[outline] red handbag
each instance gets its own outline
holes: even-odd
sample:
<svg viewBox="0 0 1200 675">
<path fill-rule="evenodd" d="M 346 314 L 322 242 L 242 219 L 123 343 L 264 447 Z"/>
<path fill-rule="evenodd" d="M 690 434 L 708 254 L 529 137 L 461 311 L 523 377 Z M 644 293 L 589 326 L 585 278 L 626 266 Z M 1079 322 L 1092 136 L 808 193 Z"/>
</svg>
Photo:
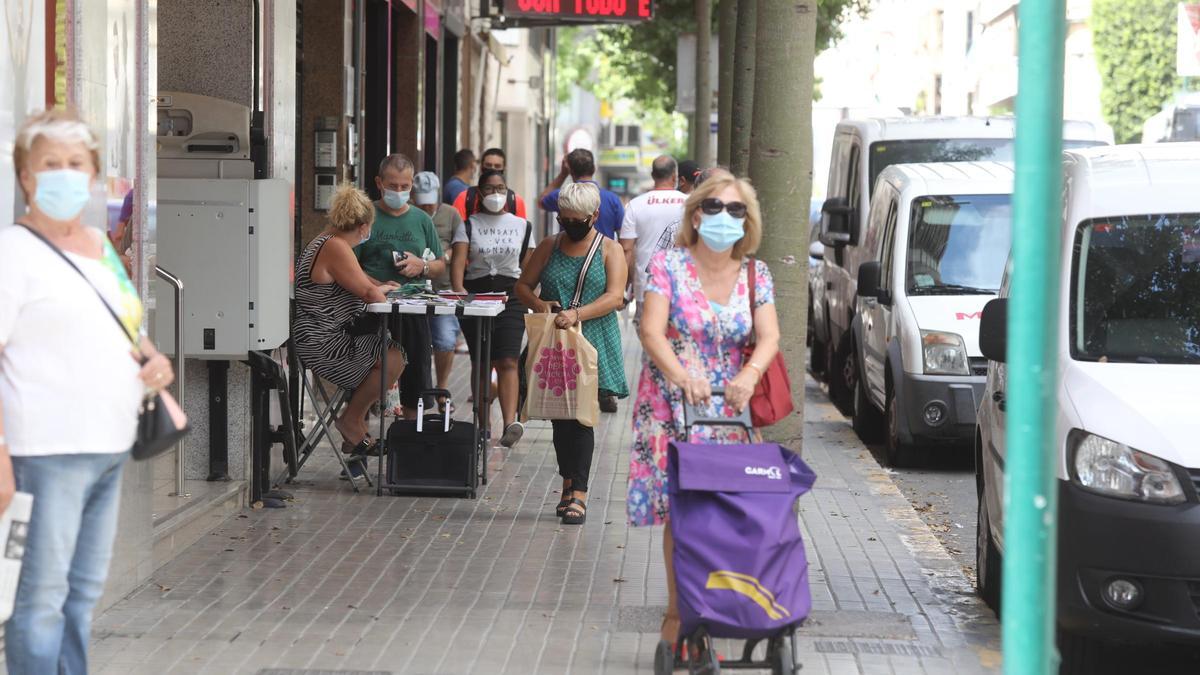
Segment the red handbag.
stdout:
<svg viewBox="0 0 1200 675">
<path fill-rule="evenodd" d="M 763 371 L 750 401 L 752 423 L 755 428 L 773 425 L 794 411 L 790 379 L 782 353 L 778 351 L 775 356 Z M 751 317 L 750 336 L 748 343 L 743 348 L 743 363 L 748 365 L 755 348 L 756 338 L 753 319 L 755 308 L 756 294 L 757 260 L 752 256 L 749 260 L 748 279 L 748 292 Z"/>
</svg>

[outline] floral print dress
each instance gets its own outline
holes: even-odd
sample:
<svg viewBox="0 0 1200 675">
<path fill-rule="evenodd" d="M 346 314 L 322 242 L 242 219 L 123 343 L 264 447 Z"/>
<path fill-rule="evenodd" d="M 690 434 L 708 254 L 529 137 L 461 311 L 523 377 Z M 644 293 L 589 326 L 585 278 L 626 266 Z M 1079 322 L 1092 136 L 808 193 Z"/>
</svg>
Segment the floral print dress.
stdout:
<svg viewBox="0 0 1200 675">
<path fill-rule="evenodd" d="M 710 300 L 703 291 L 691 252 L 683 247 L 657 252 L 649 264 L 646 291 L 657 293 L 670 301 L 667 336 L 675 353 L 689 372 L 706 374 L 714 389 L 722 387 L 742 369 L 742 350 L 751 336 L 752 319 L 749 307 L 748 261 L 744 260 L 730 299 L 725 306 Z M 669 442 L 683 439 L 683 394 L 647 356 L 639 380 L 633 420 L 634 442 L 631 455 L 627 504 L 628 521 L 635 526 L 661 524 L 668 512 L 667 475 L 667 449 Z M 747 441 L 744 431 L 731 427 L 707 427 L 698 425 L 692 429 L 689 441 L 705 443 L 742 443 Z M 766 264 L 757 260 L 755 288 L 757 306 L 775 303 L 773 282 Z M 709 416 L 732 417 L 735 413 L 718 398 L 714 398 L 705 414 Z"/>
</svg>

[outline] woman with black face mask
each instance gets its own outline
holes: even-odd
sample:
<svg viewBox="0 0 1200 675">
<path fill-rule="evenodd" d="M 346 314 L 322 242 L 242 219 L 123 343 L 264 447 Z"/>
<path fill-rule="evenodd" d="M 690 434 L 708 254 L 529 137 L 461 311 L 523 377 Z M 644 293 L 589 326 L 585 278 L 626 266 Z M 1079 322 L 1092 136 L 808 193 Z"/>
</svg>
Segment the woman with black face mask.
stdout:
<svg viewBox="0 0 1200 675">
<path fill-rule="evenodd" d="M 557 312 L 555 325 L 562 330 L 581 323 L 583 336 L 597 349 L 598 378 L 600 394 L 625 398 L 629 395 L 624 373 L 620 328 L 616 313 L 622 304 L 627 271 L 622 248 L 616 241 L 602 236 L 592 226 L 599 212 L 600 192 L 592 183 L 572 183 L 561 190 L 559 200 L 561 233 L 543 240 L 530 257 L 515 288 L 516 295 L 523 304 L 538 313 Z M 553 420 L 553 440 L 563 483 L 562 498 L 555 511 L 564 524 L 582 524 L 586 518 L 586 502 L 594 442 L 594 430 L 574 420 Z M 579 307 L 570 307 L 586 258 L 597 236 L 600 240 L 599 248 L 583 279 Z M 541 285 L 540 297 L 534 294 L 534 288 Z"/>
</svg>

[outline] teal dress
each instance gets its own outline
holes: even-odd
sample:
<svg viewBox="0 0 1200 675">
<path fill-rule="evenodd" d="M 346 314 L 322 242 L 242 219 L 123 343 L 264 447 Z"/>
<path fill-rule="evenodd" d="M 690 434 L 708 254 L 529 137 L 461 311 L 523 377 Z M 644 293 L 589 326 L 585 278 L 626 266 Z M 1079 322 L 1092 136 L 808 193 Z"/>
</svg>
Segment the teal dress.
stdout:
<svg viewBox="0 0 1200 675">
<path fill-rule="evenodd" d="M 629 393 L 624 371 L 621 334 L 618 318 L 615 311 L 606 315 L 583 321 L 582 333 L 598 352 L 599 389 L 602 394 L 606 392 L 625 399 Z M 563 252 L 556 241 L 554 249 L 540 279 L 542 300 L 556 301 L 565 308 L 572 300 L 585 256 L 570 256 Z M 586 305 L 598 299 L 606 290 L 607 274 L 604 262 L 604 245 L 590 266 L 581 297 L 581 305 Z"/>
</svg>

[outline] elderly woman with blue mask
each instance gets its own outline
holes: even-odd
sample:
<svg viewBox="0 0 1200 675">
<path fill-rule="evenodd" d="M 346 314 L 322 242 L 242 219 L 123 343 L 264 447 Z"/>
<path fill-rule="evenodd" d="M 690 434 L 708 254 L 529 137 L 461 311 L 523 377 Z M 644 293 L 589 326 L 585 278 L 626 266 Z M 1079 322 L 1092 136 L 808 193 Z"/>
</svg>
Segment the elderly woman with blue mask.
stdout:
<svg viewBox="0 0 1200 675">
<path fill-rule="evenodd" d="M 0 510 L 7 508 L 16 490 L 33 495 L 33 507 L 13 615 L 5 626 L 5 656 L 10 674 L 85 673 L 92 611 L 104 588 L 117 522 L 122 471 L 135 438 L 140 403 L 145 393 L 166 387 L 174 380 L 171 365 L 141 333 L 143 304 L 105 232 L 85 225 L 80 218 L 99 170 L 99 142 L 87 126 L 73 114 L 55 109 L 31 117 L 17 134 L 13 158 L 20 188 L 29 207 L 17 224 L 0 230 Z"/>
</svg>

